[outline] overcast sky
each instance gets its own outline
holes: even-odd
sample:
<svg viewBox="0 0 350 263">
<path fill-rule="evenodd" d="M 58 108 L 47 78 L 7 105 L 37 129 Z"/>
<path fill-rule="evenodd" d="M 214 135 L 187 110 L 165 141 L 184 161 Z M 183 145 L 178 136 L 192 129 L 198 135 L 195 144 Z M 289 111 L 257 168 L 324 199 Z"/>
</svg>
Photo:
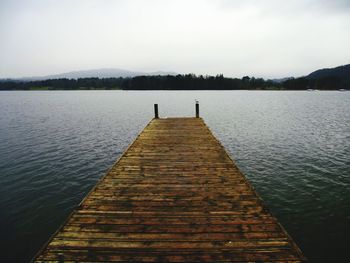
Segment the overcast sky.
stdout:
<svg viewBox="0 0 350 263">
<path fill-rule="evenodd" d="M 142 71 L 152 71 L 161 70 L 181 73 L 214 74 L 222 73 L 226 76 L 241 77 L 245 75 L 268 78 L 276 78 L 290 76 L 301 76 L 319 68 L 336 66 L 350 63 L 350 0 L 219 0 L 0 0 L 0 78 L 44 75 L 77 70 L 104 68 L 118 68 Z"/>
</svg>

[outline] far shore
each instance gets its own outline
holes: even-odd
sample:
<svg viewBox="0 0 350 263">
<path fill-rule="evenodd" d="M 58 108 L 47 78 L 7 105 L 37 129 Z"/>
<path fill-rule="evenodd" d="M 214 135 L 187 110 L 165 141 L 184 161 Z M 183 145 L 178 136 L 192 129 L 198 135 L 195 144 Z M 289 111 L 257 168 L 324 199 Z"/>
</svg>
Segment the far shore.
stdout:
<svg viewBox="0 0 350 263">
<path fill-rule="evenodd" d="M 32 92 L 39 91 L 49 91 L 47 92 L 54 91 L 304 91 L 313 92 L 332 91 L 336 91 L 341 92 L 350 91 L 350 89 L 332 89 L 314 90 L 310 90 L 306 89 L 302 90 L 298 89 L 248 89 L 234 89 L 230 90 L 224 89 L 175 89 L 171 90 L 167 89 L 162 90 L 156 89 L 135 89 L 131 90 L 121 89 L 82 89 L 61 89 L 41 88 L 33 88 L 29 89 L 12 89 L 14 90 L 7 89 L 9 90 L 0 89 L 0 93 L 2 91 L 28 91 Z"/>
</svg>

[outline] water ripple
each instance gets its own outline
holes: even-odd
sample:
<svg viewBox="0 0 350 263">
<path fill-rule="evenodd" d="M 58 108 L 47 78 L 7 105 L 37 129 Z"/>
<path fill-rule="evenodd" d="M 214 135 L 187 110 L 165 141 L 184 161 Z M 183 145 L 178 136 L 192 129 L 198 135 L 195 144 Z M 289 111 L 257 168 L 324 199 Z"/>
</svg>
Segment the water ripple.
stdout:
<svg viewBox="0 0 350 263">
<path fill-rule="evenodd" d="M 297 242 L 311 262 L 328 262 L 347 254 L 350 220 L 350 92 L 251 92 L 246 91 L 232 92 L 152 92 L 91 91 L 87 92 L 2 92 L 0 98 L 0 224 L 2 255 L 2 262 L 27 262 L 43 244 L 121 154 L 153 116 L 152 103 L 159 103 L 160 116 L 193 116 L 193 101 L 198 98 L 204 119 L 270 208 Z"/>
</svg>

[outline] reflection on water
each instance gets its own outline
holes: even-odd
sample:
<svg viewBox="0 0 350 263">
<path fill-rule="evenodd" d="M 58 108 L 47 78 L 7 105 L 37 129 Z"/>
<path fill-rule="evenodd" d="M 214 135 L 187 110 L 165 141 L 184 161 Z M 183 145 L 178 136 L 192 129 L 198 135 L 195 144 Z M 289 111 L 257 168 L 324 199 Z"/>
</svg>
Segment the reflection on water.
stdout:
<svg viewBox="0 0 350 263">
<path fill-rule="evenodd" d="M 50 236 L 153 116 L 153 103 L 158 103 L 160 116 L 193 116 L 195 99 L 200 101 L 201 115 L 214 133 L 222 143 L 280 221 L 302 249 L 311 262 L 330 262 L 345 256 L 350 234 L 350 92 L 236 91 L 195 91 L 191 92 L 165 91 L 128 92 L 124 91 L 52 91 L 48 92 L 0 92 L 0 211 L 1 253 L 3 262 L 27 262 Z"/>
</svg>

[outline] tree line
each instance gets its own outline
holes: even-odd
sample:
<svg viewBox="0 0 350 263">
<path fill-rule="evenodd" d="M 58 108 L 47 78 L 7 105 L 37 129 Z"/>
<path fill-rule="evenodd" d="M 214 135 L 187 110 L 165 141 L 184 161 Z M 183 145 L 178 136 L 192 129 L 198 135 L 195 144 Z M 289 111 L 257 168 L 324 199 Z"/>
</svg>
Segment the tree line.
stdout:
<svg viewBox="0 0 350 263">
<path fill-rule="evenodd" d="M 103 78 L 55 79 L 28 81 L 24 81 L 4 80 L 0 81 L 0 90 L 28 90 L 37 89 L 60 90 L 80 90 L 97 89 L 110 90 L 114 89 L 131 90 L 301 90 L 312 89 L 327 90 L 350 89 L 350 85 L 349 81 L 345 81 L 337 77 L 326 77 L 318 79 L 310 79 L 306 77 L 288 79 L 282 82 L 279 82 L 246 76 L 242 78 L 227 78 L 222 75 L 212 76 L 206 76 L 190 74 L 185 75 L 149 76 L 139 76 L 131 78 Z"/>
<path fill-rule="evenodd" d="M 288 79 L 282 83 L 283 88 L 287 90 L 304 90 L 308 89 L 327 90 L 329 90 L 350 89 L 350 80 L 334 76 L 325 76 L 327 77 L 315 78 L 317 79 L 304 77 Z"/>
</svg>

